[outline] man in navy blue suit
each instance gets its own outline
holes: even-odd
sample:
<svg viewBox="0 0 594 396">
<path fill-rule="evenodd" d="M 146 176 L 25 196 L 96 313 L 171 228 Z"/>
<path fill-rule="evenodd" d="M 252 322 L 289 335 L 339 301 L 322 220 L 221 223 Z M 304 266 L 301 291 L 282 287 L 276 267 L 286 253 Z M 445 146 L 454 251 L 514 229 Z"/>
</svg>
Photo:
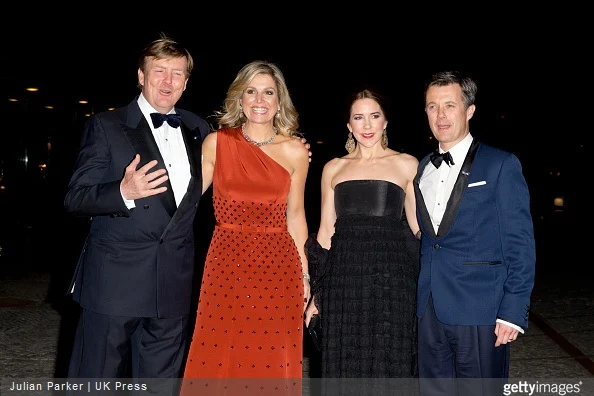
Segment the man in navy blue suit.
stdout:
<svg viewBox="0 0 594 396">
<path fill-rule="evenodd" d="M 188 316 L 190 312 L 194 265 L 194 245 L 193 222 L 202 192 L 201 157 L 201 141 L 211 131 L 208 123 L 196 114 L 174 107 L 185 89 L 193 67 L 193 59 L 187 50 L 171 39 L 163 36 L 146 46 L 140 54 L 137 81 L 141 92 L 127 106 L 93 115 L 85 127 L 77 159 L 64 201 L 65 209 L 74 215 L 91 218 L 90 230 L 77 265 L 70 291 L 82 308 L 68 374 L 72 378 L 120 378 L 131 373 L 134 378 L 176 378 L 181 374 L 187 338 Z"/>
<path fill-rule="evenodd" d="M 425 86 L 425 109 L 432 132 L 439 143 L 438 150 L 420 160 L 415 183 L 417 214 L 422 235 L 420 269 L 417 298 L 419 368 L 420 388 L 424 395 L 501 394 L 501 386 L 509 371 L 509 344 L 528 327 L 528 314 L 535 273 L 535 245 L 528 189 L 519 160 L 515 155 L 479 142 L 470 133 L 469 122 L 475 111 L 476 82 L 454 70 L 434 74 Z"/>
</svg>

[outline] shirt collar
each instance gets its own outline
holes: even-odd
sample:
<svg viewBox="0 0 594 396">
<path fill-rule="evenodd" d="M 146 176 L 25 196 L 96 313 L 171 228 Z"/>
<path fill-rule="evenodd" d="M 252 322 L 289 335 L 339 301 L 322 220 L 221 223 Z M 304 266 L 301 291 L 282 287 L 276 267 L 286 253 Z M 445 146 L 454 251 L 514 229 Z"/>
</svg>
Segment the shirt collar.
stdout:
<svg viewBox="0 0 594 396">
<path fill-rule="evenodd" d="M 464 160 L 467 154 L 473 140 L 473 136 L 469 133 L 466 137 L 449 150 L 449 152 L 453 157 L 454 164 L 461 164 Z M 444 153 L 445 151 L 439 146 L 439 152 Z"/>
<path fill-rule="evenodd" d="M 153 126 L 150 114 L 152 113 L 159 112 L 153 108 L 146 99 L 141 92 L 138 98 L 137 102 L 139 106 L 142 113 L 153 130 Z M 176 113 L 175 112 L 175 108 L 172 108 L 170 112 L 168 114 Z"/>
</svg>

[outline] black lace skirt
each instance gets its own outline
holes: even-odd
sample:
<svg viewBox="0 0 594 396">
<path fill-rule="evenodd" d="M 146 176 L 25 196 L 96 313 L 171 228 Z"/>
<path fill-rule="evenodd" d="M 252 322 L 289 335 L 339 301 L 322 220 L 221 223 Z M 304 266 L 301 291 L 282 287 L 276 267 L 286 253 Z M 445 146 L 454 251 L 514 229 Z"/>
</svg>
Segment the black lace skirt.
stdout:
<svg viewBox="0 0 594 396">
<path fill-rule="evenodd" d="M 419 255 L 419 243 L 414 237 L 408 226 L 400 217 L 357 216 L 342 217 L 337 220 L 325 272 L 316 294 L 321 312 L 322 326 L 322 378 L 408 378 L 417 377 L 416 314 L 416 295 Z"/>
</svg>

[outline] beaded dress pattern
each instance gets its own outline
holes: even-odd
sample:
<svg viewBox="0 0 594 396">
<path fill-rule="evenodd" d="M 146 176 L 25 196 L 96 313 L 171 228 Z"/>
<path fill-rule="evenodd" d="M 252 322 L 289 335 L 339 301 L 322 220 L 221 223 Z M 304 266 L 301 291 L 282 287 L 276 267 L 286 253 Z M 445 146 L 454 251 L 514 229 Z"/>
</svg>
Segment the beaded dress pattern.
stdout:
<svg viewBox="0 0 594 396">
<path fill-rule="evenodd" d="M 303 345 L 303 283 L 301 261 L 294 241 L 287 231 L 286 216 L 287 200 L 291 180 L 288 171 L 263 152 L 261 148 L 245 140 L 239 128 L 229 128 L 217 131 L 216 161 L 213 177 L 213 203 L 217 223 L 208 251 L 202 279 L 195 326 L 184 375 L 184 394 L 231 394 L 233 388 L 247 389 L 257 386 L 262 393 L 268 390 L 275 394 L 300 394 L 301 388 Z M 222 378 L 235 379 L 231 381 L 213 380 Z"/>
</svg>

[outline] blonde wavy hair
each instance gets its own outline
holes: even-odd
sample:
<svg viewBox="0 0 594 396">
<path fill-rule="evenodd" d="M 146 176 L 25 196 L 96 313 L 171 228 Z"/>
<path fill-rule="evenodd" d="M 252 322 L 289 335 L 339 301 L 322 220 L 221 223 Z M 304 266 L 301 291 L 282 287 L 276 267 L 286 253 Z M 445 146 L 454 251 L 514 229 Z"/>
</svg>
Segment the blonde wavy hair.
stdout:
<svg viewBox="0 0 594 396">
<path fill-rule="evenodd" d="M 240 105 L 242 96 L 245 90 L 255 76 L 261 74 L 270 75 L 274 80 L 276 84 L 278 93 L 280 109 L 273 119 L 273 124 L 280 134 L 290 137 L 303 135 L 298 130 L 299 125 L 298 122 L 299 115 L 293 104 L 282 71 L 274 64 L 266 61 L 256 60 L 247 64 L 240 70 L 228 89 L 221 110 L 215 111 L 215 117 L 218 124 L 219 128 L 238 127 L 244 123 L 246 118 Z"/>
</svg>

